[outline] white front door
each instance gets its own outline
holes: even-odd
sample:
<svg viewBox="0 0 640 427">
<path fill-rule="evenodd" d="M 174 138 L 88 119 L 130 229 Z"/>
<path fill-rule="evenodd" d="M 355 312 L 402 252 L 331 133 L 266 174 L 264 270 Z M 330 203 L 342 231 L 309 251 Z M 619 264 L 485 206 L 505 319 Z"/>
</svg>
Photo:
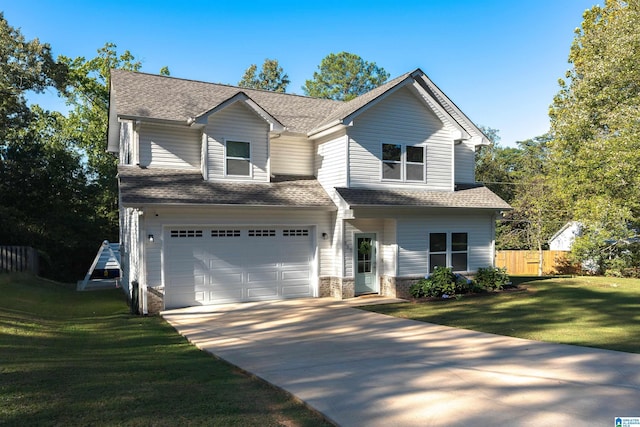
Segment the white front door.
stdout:
<svg viewBox="0 0 640 427">
<path fill-rule="evenodd" d="M 379 292 L 377 280 L 376 257 L 376 235 L 372 233 L 363 233 L 361 234 L 355 234 L 354 256 L 355 266 L 355 294 L 374 293 Z"/>
</svg>

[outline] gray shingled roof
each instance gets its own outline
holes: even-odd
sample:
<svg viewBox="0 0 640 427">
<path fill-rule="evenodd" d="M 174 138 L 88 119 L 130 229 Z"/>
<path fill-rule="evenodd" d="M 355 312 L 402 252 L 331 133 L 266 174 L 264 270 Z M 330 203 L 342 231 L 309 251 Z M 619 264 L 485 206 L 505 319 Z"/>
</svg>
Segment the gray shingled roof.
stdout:
<svg viewBox="0 0 640 427">
<path fill-rule="evenodd" d="M 245 94 L 287 128 L 290 132 L 307 134 L 351 115 L 413 75 L 423 75 L 424 79 L 418 81 L 432 97 L 464 128 L 472 134 L 481 135 L 481 131 L 454 105 L 420 69 L 402 75 L 367 93 L 347 102 L 319 99 L 296 95 L 244 88 L 239 87 L 115 69 L 111 70 L 112 98 L 117 115 L 124 117 L 144 118 L 185 122 L 189 119 L 205 113 L 241 92 Z"/>
<path fill-rule="evenodd" d="M 149 74 L 114 69 L 111 70 L 112 96 L 116 113 L 120 116 L 145 118 L 186 122 L 189 118 L 199 116 L 239 93 L 243 92 L 292 132 L 307 133 L 345 103 L 337 101 L 264 91 Z"/>
<path fill-rule="evenodd" d="M 453 192 L 412 189 L 389 189 L 381 190 L 350 188 L 337 188 L 339 195 L 352 207 L 396 207 L 461 208 L 493 209 L 498 210 L 510 210 L 511 206 L 483 185 L 462 187 Z"/>
<path fill-rule="evenodd" d="M 274 177 L 270 183 L 253 183 L 204 181 L 200 171 L 164 169 L 145 169 L 135 166 L 120 166 L 118 172 L 122 205 L 127 206 L 137 206 L 151 204 L 235 205 L 254 206 L 306 207 L 336 210 L 335 205 L 314 177 Z"/>
</svg>

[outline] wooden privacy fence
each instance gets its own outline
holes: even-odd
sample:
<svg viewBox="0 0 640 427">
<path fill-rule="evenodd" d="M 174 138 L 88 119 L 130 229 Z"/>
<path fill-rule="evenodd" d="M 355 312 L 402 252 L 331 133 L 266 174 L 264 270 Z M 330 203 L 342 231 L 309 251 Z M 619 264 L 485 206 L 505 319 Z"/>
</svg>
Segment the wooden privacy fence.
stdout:
<svg viewBox="0 0 640 427">
<path fill-rule="evenodd" d="M 540 251 L 516 250 L 506 250 L 504 251 L 496 251 L 496 256 L 495 263 L 496 267 L 506 267 L 508 274 L 515 275 L 532 275 L 537 276 L 539 272 Z M 542 275 L 559 274 L 567 274 L 573 272 L 573 267 L 569 262 L 566 251 L 546 250 L 542 252 Z"/>
<path fill-rule="evenodd" d="M 39 266 L 37 251 L 34 248 L 25 246 L 0 246 L 0 273 L 15 272 L 30 272 L 38 275 Z"/>
</svg>

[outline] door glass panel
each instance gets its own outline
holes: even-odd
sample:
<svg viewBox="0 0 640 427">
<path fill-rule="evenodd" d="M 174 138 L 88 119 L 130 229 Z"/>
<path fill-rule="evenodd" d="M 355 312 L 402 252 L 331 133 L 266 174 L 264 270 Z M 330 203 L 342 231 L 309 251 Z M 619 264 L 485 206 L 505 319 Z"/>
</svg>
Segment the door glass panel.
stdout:
<svg viewBox="0 0 640 427">
<path fill-rule="evenodd" d="M 358 247 L 357 256 L 358 273 L 370 273 L 372 270 L 372 238 L 357 238 L 357 243 Z"/>
</svg>

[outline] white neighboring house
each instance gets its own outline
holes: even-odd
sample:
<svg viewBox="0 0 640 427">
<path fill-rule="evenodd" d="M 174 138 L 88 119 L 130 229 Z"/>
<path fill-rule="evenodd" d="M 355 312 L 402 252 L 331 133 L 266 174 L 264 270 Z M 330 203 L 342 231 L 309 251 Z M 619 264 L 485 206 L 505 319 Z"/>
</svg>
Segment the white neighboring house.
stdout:
<svg viewBox="0 0 640 427">
<path fill-rule="evenodd" d="M 403 75 L 351 101 L 339 102 L 119 70 L 111 74 L 108 150 L 119 155 L 119 183 L 123 286 L 137 281 L 142 312 L 188 306 L 273 299 L 329 296 L 344 298 L 370 293 L 407 298 L 410 285 L 438 266 L 451 266 L 457 272 L 473 272 L 494 263 L 494 226 L 496 214 L 511 207 L 491 191 L 475 182 L 475 151 L 489 140 L 420 69 Z"/>
<path fill-rule="evenodd" d="M 573 243 L 576 237 L 580 236 L 582 231 L 582 224 L 577 221 L 570 221 L 564 225 L 561 229 L 552 236 L 549 241 L 549 250 L 570 251 Z"/>
</svg>

